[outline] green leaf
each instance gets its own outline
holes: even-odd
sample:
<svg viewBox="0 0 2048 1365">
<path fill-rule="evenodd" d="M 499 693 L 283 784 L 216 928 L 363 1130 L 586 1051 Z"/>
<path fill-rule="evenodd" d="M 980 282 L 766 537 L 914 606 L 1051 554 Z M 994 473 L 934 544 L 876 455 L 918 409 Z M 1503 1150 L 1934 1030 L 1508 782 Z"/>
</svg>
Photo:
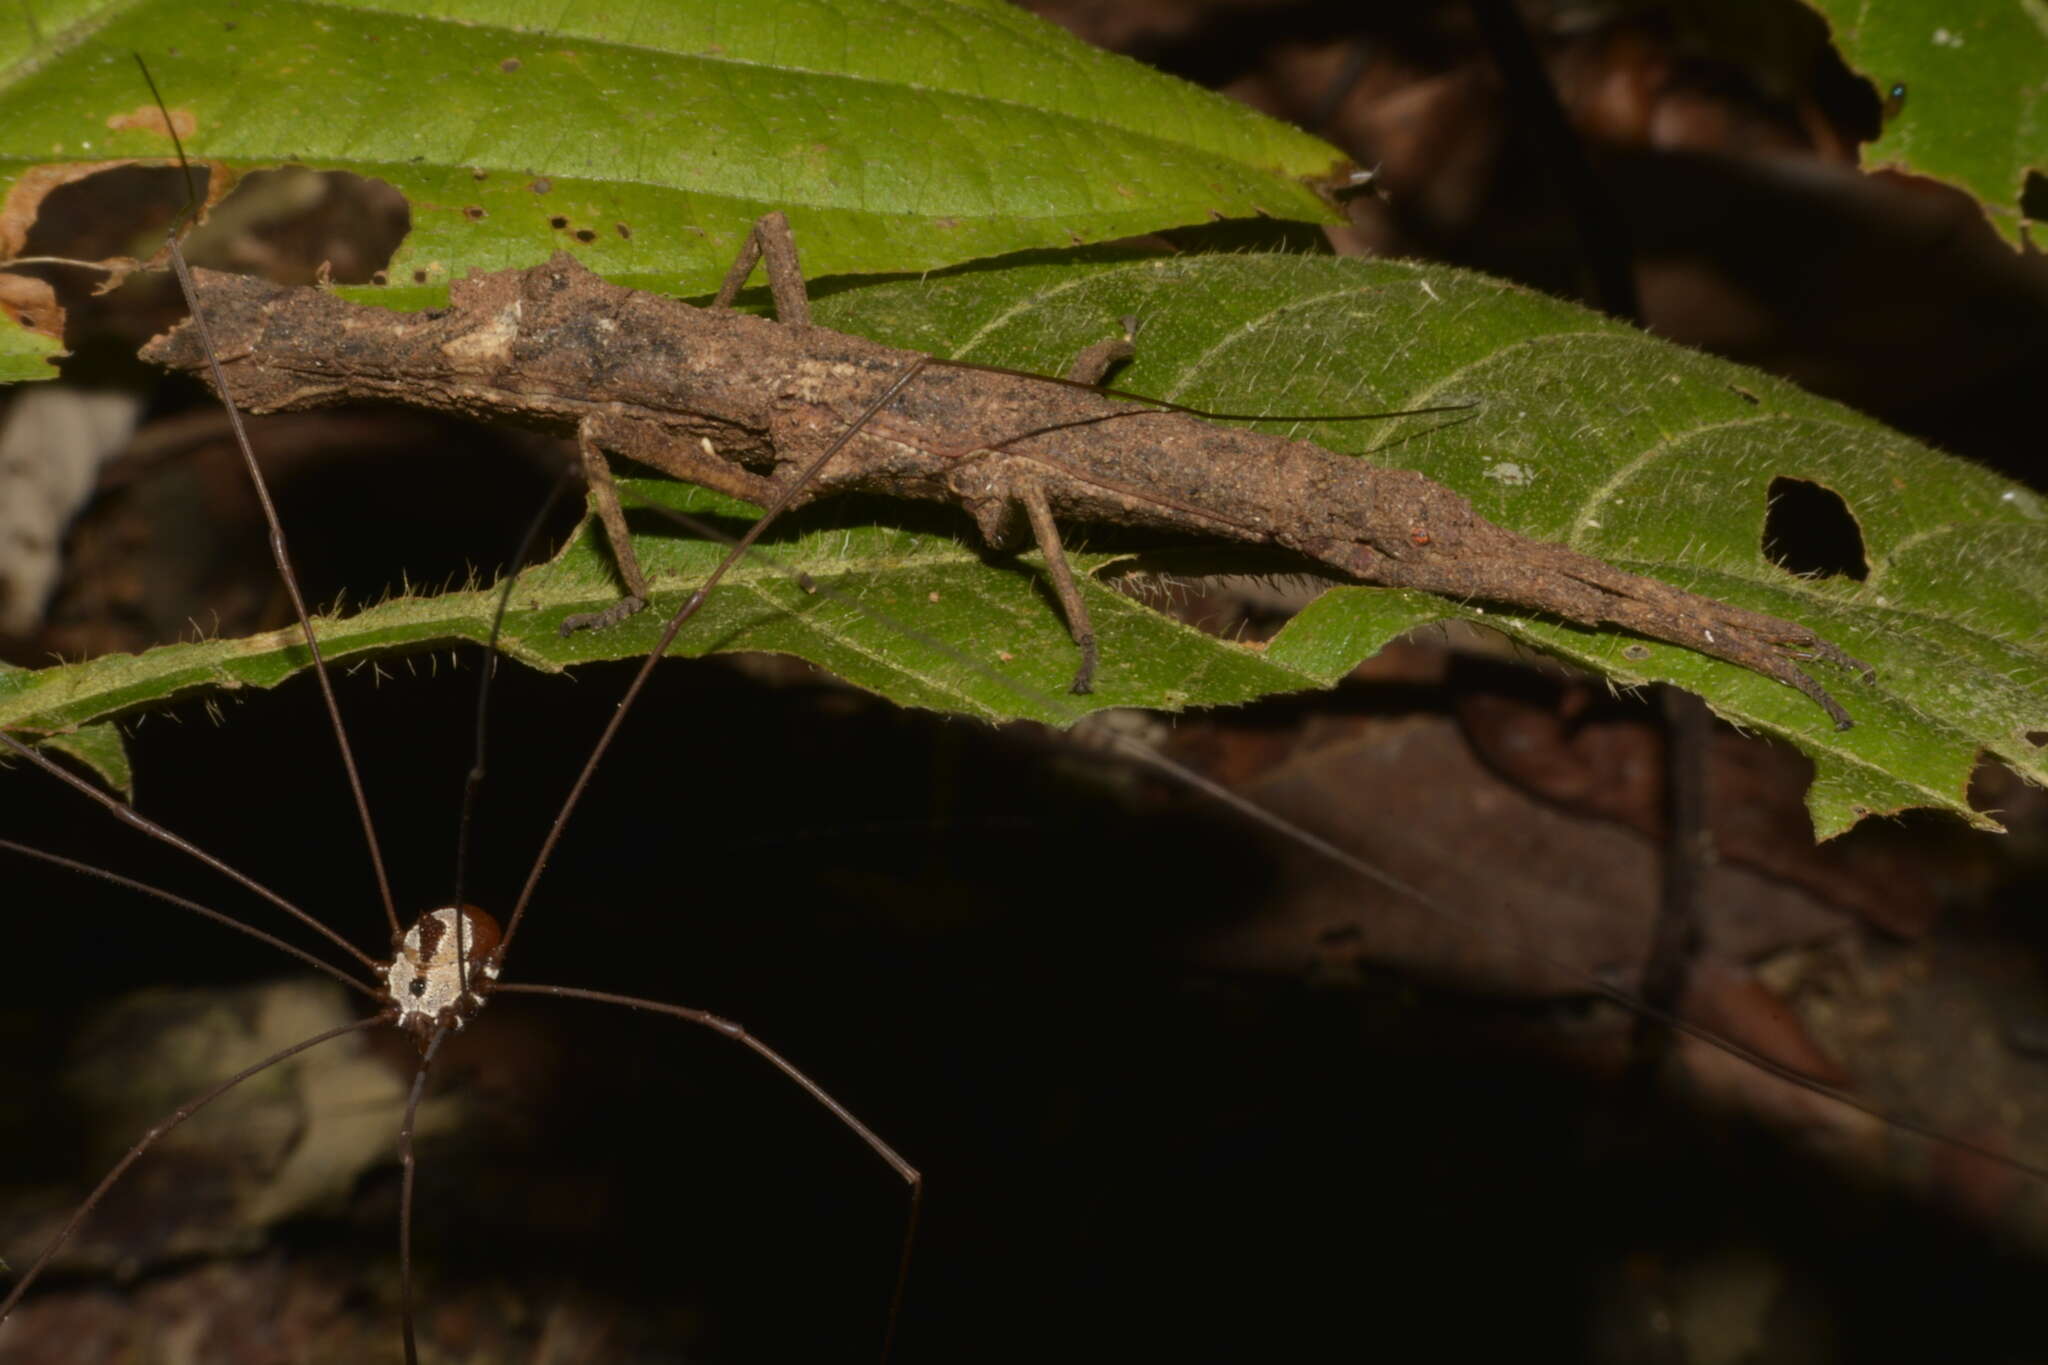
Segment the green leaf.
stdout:
<svg viewBox="0 0 2048 1365">
<path fill-rule="evenodd" d="M 2048 171 L 2048 0 L 2015 0 L 1959 5 L 1941 0 L 1806 0 L 1827 19 L 1835 44 L 1851 68 L 1871 80 L 1890 112 L 1881 137 L 1865 151 L 1866 166 L 1896 167 L 1949 183 L 1976 196 L 2001 234 L 2018 246 L 2025 215 L 2020 204 L 2029 178 Z"/>
<path fill-rule="evenodd" d="M 133 774 L 122 735 L 114 724 L 105 723 L 88 725 L 74 731 L 53 734 L 43 741 L 43 747 L 65 754 L 99 777 L 104 784 L 125 797 L 133 797 Z M 11 681 L 26 681 L 27 671 L 0 662 L 0 691 L 6 690 Z M 0 767 L 14 755 L 0 755 Z"/>
<path fill-rule="evenodd" d="M 1105 656 L 1095 696 L 1066 696 L 1075 650 L 1031 565 L 987 559 L 956 519 L 929 522 L 918 509 L 822 508 L 768 537 L 773 560 L 744 563 L 676 643 L 677 653 L 766 648 L 798 654 L 901 702 L 971 715 L 1066 721 L 1103 706 L 1189 707 L 1332 683 L 1397 633 L 1445 617 L 1475 618 L 1628 684 L 1667 679 L 1705 696 L 1722 716 L 1798 743 L 1818 765 L 1810 805 L 1824 837 L 1869 813 L 1932 805 L 1989 827 L 1967 804 L 1966 784 L 1978 751 L 1987 749 L 2038 781 L 2048 765 L 2028 736 L 2048 729 L 2048 511 L 2034 494 L 1760 373 L 1663 343 L 1574 306 L 1453 269 L 1339 259 L 1268 256 L 1110 259 L 1097 252 L 839 290 L 818 300 L 823 324 L 977 361 L 1050 371 L 1133 313 L 1142 320 L 1139 353 L 1120 386 L 1212 409 L 1344 413 L 1470 400 L 1472 412 L 1276 428 L 1384 463 L 1419 469 L 1466 493 L 1495 521 L 1727 601 L 1805 623 L 1878 668 L 1878 682 L 1824 675 L 1859 723 L 1844 735 L 1794 690 L 1690 651 L 1415 595 L 1343 587 L 1324 596 L 1263 651 L 1197 634 L 1091 579 L 1088 589 Z M 272 683 L 304 664 L 295 631 L 247 640 L 182 645 L 0 680 L 0 724 L 35 729 L 78 724 L 196 687 Z M 539 668 L 636 653 L 723 551 L 647 525 L 640 555 L 662 590 L 655 610 L 612 632 L 557 637 L 563 615 L 608 606 L 618 588 L 589 535 L 514 591 L 506 649 Z M 1766 559 L 1760 541 L 1773 480 L 1803 479 L 1838 492 L 1858 523 L 1869 568 L 1867 580 L 1797 578 Z M 320 628 L 336 657 L 486 636 L 490 593 L 395 601 Z M 659 483 L 633 484 L 636 495 L 717 509 L 706 494 Z M 1119 540 L 1118 552 L 1077 555 L 1083 572 L 1129 567 L 1140 549 Z M 806 592 L 792 580 L 799 571 L 840 595 Z M 745 512 L 726 507 L 729 530 L 744 527 Z"/>
<path fill-rule="evenodd" d="M 61 344 L 56 338 L 21 325 L 0 308 L 0 384 L 33 381 L 57 377 L 50 362 L 62 354 Z"/>
<path fill-rule="evenodd" d="M 97 775 L 105 785 L 121 796 L 133 798 L 133 774 L 122 735 L 113 724 L 95 724 L 71 733 L 52 736 L 44 746 L 67 755 Z"/>
<path fill-rule="evenodd" d="M 754 5 L 678 0 L 631 9 L 493 0 L 444 0 L 397 9 L 365 0 L 274 0 L 215 7 L 184 0 L 73 1 L 0 16 L 0 191 L 36 163 L 167 157 L 171 150 L 130 53 L 142 53 L 181 126 L 189 153 L 243 171 L 292 163 L 380 178 L 409 199 L 414 222 L 388 276 L 439 290 L 470 270 L 529 265 L 562 248 L 617 282 L 687 294 L 713 288 L 754 219 L 780 207 L 797 227 L 811 274 L 925 269 L 991 254 L 1125 236 L 1222 217 L 1334 218 L 1304 179 L 1332 174 L 1344 158 L 1326 144 L 1220 97 L 1088 46 L 999 0 L 790 0 Z"/>
</svg>

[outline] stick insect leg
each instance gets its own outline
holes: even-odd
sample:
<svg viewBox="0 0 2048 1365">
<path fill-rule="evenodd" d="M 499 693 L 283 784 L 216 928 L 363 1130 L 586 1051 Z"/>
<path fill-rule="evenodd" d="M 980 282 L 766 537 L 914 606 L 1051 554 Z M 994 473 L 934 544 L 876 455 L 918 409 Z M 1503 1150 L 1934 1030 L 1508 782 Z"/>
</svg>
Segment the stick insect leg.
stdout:
<svg viewBox="0 0 2048 1365">
<path fill-rule="evenodd" d="M 1065 377 L 1069 382 L 1093 387 L 1100 384 L 1112 368 L 1135 355 L 1135 337 L 1138 319 L 1134 316 L 1125 316 L 1120 320 L 1122 334 L 1087 346 L 1075 356 Z"/>
<path fill-rule="evenodd" d="M 614 562 L 628 592 L 618 603 L 601 611 L 569 615 L 559 624 L 559 634 L 565 637 L 583 629 L 608 629 L 645 608 L 652 592 L 635 552 L 610 469 L 599 445 L 599 428 L 595 419 L 586 417 L 578 426 L 577 443 L 587 484 L 613 553 Z"/>
<path fill-rule="evenodd" d="M 753 225 L 711 306 L 715 308 L 730 308 L 758 262 L 764 262 L 778 319 L 785 324 L 810 325 L 808 297 L 790 224 L 783 212 L 775 211 L 763 216 Z"/>
<path fill-rule="evenodd" d="M 1059 532 L 1043 489 L 1034 483 L 1018 490 L 1017 500 L 1025 510 L 1074 640 L 1081 653 L 1081 661 L 1069 689 L 1073 694 L 1084 695 L 1092 692 L 1092 680 L 1099 661 L 1099 652 L 1092 622 L 1074 576 L 1065 556 Z"/>
<path fill-rule="evenodd" d="M 1023 507 L 1038 545 L 1043 555 L 1059 602 L 1082 659 L 1069 689 L 1075 695 L 1089 695 L 1100 656 L 1092 621 L 1066 557 L 1056 522 L 1042 487 L 1034 483 L 1017 490 L 1016 501 Z M 1077 355 L 1066 376 L 1071 383 L 1098 385 L 1113 367 L 1134 355 L 1135 318 L 1122 318 L 1123 334 L 1091 345 Z"/>
<path fill-rule="evenodd" d="M 590 490 L 628 595 L 604 611 L 571 615 L 563 620 L 558 630 L 565 636 L 584 629 L 607 629 L 643 609 L 652 593 L 635 554 L 609 467 L 600 449 L 596 420 L 588 417 L 577 428 L 578 447 Z M 765 264 L 778 319 L 785 324 L 810 325 L 808 298 L 792 231 L 785 215 L 778 211 L 762 216 L 749 231 L 711 306 L 729 309 L 757 264 Z"/>
</svg>

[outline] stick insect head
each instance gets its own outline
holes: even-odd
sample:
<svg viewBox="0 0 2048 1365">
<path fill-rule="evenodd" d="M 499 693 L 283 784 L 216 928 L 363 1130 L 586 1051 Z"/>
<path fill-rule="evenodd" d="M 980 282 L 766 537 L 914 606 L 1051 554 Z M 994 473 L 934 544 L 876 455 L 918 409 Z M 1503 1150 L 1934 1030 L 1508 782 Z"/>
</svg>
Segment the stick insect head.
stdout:
<svg viewBox="0 0 2048 1365">
<path fill-rule="evenodd" d="M 501 937 L 500 927 L 491 916 L 473 905 L 438 907 L 419 917 L 396 944 L 393 958 L 382 974 L 396 1025 L 411 1033 L 423 1053 L 437 1030 L 460 1029 L 481 1007 L 500 970 L 495 956 Z"/>
</svg>

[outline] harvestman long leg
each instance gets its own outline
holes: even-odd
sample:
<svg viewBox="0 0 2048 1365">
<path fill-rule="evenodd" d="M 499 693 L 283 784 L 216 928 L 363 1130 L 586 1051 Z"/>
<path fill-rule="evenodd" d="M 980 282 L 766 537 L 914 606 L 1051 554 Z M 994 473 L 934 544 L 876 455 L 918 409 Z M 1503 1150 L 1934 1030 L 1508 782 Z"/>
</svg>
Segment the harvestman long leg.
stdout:
<svg viewBox="0 0 2048 1365">
<path fill-rule="evenodd" d="M 923 1188 L 922 1174 L 847 1108 L 791 1062 L 739 1024 L 709 1012 L 636 997 L 564 986 L 527 983 L 500 983 L 497 990 L 584 1000 L 663 1014 L 707 1027 L 745 1046 L 774 1066 L 860 1137 L 883 1160 L 908 1184 L 910 1204 L 881 1357 L 886 1360 L 890 1351 L 904 1295 L 921 1207 Z"/>
<path fill-rule="evenodd" d="M 204 1107 L 252 1077 L 300 1053 L 345 1034 L 362 1031 L 388 1022 L 388 1017 L 380 1014 L 333 1028 L 274 1053 L 221 1082 L 178 1108 L 144 1134 L 100 1181 L 0 1303 L 0 1322 L 4 1322 L 58 1251 L 126 1171 L 156 1143 Z"/>
</svg>

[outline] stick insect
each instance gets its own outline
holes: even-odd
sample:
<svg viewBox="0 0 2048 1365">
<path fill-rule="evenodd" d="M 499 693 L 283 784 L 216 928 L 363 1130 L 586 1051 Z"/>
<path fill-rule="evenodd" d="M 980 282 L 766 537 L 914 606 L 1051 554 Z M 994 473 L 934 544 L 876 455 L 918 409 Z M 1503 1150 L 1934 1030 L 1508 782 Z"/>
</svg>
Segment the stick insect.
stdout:
<svg viewBox="0 0 2048 1365">
<path fill-rule="evenodd" d="M 606 284 L 565 253 L 529 271 L 473 276 L 454 286 L 449 308 L 412 316 L 349 305 L 315 290 L 281 290 L 239 278 L 204 277 L 195 288 L 217 316 L 231 363 L 210 366 L 185 330 L 145 347 L 145 359 L 198 374 L 251 412 L 287 412 L 364 399 L 497 415 L 573 431 L 627 591 L 618 609 L 563 626 L 605 626 L 640 608 L 648 589 L 610 485 L 607 449 L 691 482 L 763 504 L 772 516 L 830 492 L 857 491 L 952 503 L 966 509 L 993 550 L 1036 542 L 1080 659 L 1070 690 L 1088 693 L 1099 661 L 1095 633 L 1061 540 L 1060 518 L 1145 527 L 1284 551 L 1342 578 L 1533 608 L 1587 625 L 1611 623 L 1739 664 L 1804 692 L 1844 730 L 1850 713 L 1794 660 L 1873 671 L 1803 626 L 1701 597 L 1487 522 L 1463 496 L 1424 476 L 1340 457 L 1311 444 L 1217 425 L 1153 401 L 1119 404 L 1091 387 L 1128 351 L 1109 339 L 1083 352 L 1062 388 L 1037 377 L 944 361 L 813 326 L 788 221 L 775 212 L 756 223 L 710 309 Z M 736 315 L 730 308 L 747 276 L 765 261 L 781 323 Z M 903 400 L 865 412 L 878 386 L 911 375 L 919 380 Z"/>
</svg>

